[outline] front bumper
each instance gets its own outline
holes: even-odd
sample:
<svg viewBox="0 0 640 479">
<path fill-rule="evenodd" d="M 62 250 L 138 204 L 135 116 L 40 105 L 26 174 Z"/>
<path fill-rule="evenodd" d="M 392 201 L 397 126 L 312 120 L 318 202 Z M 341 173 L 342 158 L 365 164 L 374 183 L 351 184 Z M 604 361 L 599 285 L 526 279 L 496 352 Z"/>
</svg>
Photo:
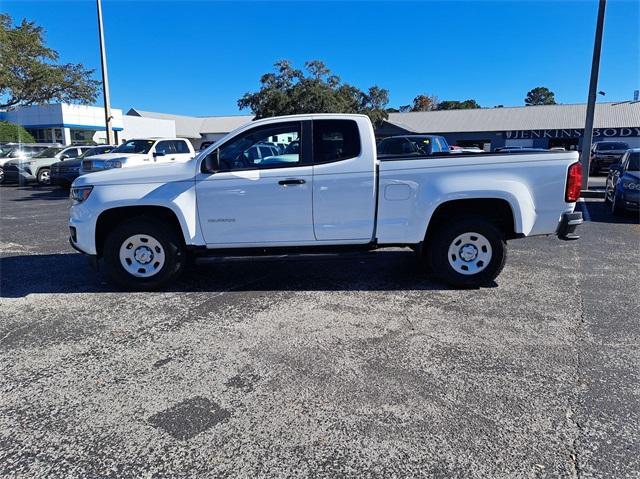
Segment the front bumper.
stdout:
<svg viewBox="0 0 640 479">
<path fill-rule="evenodd" d="M 579 235 L 575 234 L 577 227 L 583 223 L 582 212 L 566 212 L 562 214 L 556 233 L 559 238 L 563 240 L 574 240 L 579 239 Z"/>
<path fill-rule="evenodd" d="M 608 169 L 613 164 L 620 162 L 622 156 L 617 156 L 613 157 L 595 157 L 592 161 L 594 169 Z"/>
<path fill-rule="evenodd" d="M 51 183 L 62 186 L 69 186 L 79 175 L 79 171 L 68 171 L 58 172 L 52 169 L 51 174 Z"/>
<path fill-rule="evenodd" d="M 92 255 L 96 255 L 97 253 L 95 242 L 95 233 L 96 217 L 93 210 L 84 203 L 72 205 L 69 211 L 70 213 L 68 225 L 70 234 L 69 240 L 72 246 L 77 250 L 85 254 Z"/>
<path fill-rule="evenodd" d="M 634 191 L 625 190 L 622 194 L 622 203 L 627 210 L 634 211 L 640 211 L 640 192 Z"/>
</svg>

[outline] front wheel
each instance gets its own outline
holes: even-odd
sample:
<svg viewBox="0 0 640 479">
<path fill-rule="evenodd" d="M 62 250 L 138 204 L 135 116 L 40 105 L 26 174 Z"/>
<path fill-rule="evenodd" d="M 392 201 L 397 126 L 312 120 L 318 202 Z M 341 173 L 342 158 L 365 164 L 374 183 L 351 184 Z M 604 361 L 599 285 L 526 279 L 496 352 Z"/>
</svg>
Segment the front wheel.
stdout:
<svg viewBox="0 0 640 479">
<path fill-rule="evenodd" d="M 51 182 L 50 174 L 50 170 L 47 168 L 42 168 L 38 171 L 37 178 L 37 182 L 41 185 L 49 185 Z"/>
<path fill-rule="evenodd" d="M 624 207 L 615 191 L 614 191 L 612 195 L 611 206 L 611 213 L 615 216 L 621 216 L 625 213 Z"/>
<path fill-rule="evenodd" d="M 426 252 L 429 265 L 435 275 L 444 282 L 455 287 L 478 287 L 490 284 L 499 274 L 503 269 L 506 259 L 506 244 L 503 234 L 493 223 L 481 218 L 466 217 L 457 219 L 453 218 L 446 223 L 439 226 L 428 243 Z"/>
<path fill-rule="evenodd" d="M 127 221 L 115 227 L 105 240 L 103 256 L 106 270 L 112 280 L 117 284 L 127 289 L 146 291 L 153 290 L 163 287 L 178 276 L 183 270 L 187 260 L 185 251 L 177 232 L 158 221 L 138 217 Z"/>
</svg>

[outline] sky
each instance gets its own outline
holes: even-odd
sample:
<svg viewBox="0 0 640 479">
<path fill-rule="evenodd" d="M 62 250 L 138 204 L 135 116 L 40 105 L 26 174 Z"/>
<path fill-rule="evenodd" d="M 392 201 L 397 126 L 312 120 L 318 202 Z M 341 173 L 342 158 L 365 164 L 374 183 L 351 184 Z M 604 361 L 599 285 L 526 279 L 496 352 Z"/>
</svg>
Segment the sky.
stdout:
<svg viewBox="0 0 640 479">
<path fill-rule="evenodd" d="M 351 2 L 329 1 L 147 1 L 103 0 L 104 24 L 112 107 L 201 116 L 249 114 L 237 108 L 237 100 L 245 93 L 259 89 L 259 76 L 272 70 L 276 60 L 287 59 L 300 69 L 307 60 L 320 59 L 344 81 L 364 90 L 375 84 L 390 91 L 390 108 L 410 103 L 417 94 L 434 94 L 441 100 L 475 99 L 483 107 L 522 105 L 527 91 L 539 85 L 552 89 L 559 103 L 584 103 L 587 96 L 597 10 L 597 0 L 527 1 L 359 1 Z M 95 0 L 58 1 L 0 0 L 0 10 L 19 22 L 23 17 L 45 28 L 47 45 L 59 51 L 61 62 L 80 63 L 95 70 L 96 79 L 101 77 Z M 607 93 L 597 101 L 631 100 L 635 89 L 640 89 L 640 3 L 636 0 L 608 0 L 606 12 L 599 89 Z"/>
</svg>

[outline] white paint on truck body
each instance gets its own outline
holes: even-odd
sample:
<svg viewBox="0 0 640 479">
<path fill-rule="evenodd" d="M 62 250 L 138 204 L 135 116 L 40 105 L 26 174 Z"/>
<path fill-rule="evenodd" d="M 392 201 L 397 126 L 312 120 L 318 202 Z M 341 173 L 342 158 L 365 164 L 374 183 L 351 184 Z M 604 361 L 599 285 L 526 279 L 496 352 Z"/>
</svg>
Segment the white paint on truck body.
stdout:
<svg viewBox="0 0 640 479">
<path fill-rule="evenodd" d="M 575 209 L 575 203 L 564 202 L 568 166 L 578 161 L 578 154 L 574 152 L 507 154 L 458 155 L 381 161 L 377 158 L 374 133 L 369 119 L 363 115 L 321 114 L 273 118 L 252 122 L 227 135 L 188 162 L 116 169 L 81 176 L 74 183 L 74 187 L 93 186 L 93 191 L 85 202 L 71 206 L 70 223 L 77 231 L 76 247 L 89 254 L 96 254 L 95 233 L 97 220 L 102 213 L 113 208 L 132 206 L 158 206 L 170 209 L 178 219 L 186 244 L 214 249 L 224 248 L 366 244 L 376 241 L 378 245 L 393 244 L 415 245 L 423 240 L 432 215 L 440 205 L 453 200 L 488 198 L 505 200 L 513 212 L 515 232 L 524 235 L 555 234 L 562 213 Z M 252 128 L 284 122 L 323 120 L 327 119 L 350 120 L 356 122 L 361 141 L 360 154 L 356 157 L 323 164 L 308 163 L 293 167 L 236 171 L 202 172 L 201 164 L 206 156 L 231 139 Z M 278 182 L 291 177 L 305 182 L 285 188 Z"/>
</svg>

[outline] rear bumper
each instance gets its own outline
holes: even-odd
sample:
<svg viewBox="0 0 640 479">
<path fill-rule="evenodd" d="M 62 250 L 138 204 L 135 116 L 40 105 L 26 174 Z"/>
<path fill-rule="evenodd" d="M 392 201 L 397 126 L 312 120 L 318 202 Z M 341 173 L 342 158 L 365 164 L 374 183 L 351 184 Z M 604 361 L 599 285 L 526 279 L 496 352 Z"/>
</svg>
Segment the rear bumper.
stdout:
<svg viewBox="0 0 640 479">
<path fill-rule="evenodd" d="M 582 212 L 567 212 L 563 213 L 558 226 L 556 233 L 559 238 L 563 240 L 572 240 L 579 239 L 579 235 L 575 234 L 577 227 L 583 223 Z"/>
</svg>

